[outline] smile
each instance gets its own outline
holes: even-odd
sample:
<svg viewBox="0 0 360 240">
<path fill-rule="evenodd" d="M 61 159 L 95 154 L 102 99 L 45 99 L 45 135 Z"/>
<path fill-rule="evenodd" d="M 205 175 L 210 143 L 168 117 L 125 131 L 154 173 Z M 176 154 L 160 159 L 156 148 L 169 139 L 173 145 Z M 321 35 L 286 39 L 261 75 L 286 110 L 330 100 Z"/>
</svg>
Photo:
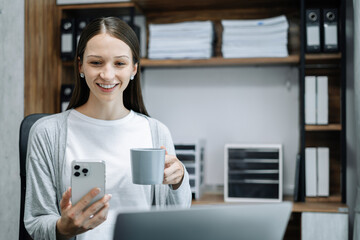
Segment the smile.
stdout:
<svg viewBox="0 0 360 240">
<path fill-rule="evenodd" d="M 103 88 L 107 89 L 111 89 L 118 85 L 119 84 L 104 84 L 96 83 L 97 85 Z"/>
</svg>

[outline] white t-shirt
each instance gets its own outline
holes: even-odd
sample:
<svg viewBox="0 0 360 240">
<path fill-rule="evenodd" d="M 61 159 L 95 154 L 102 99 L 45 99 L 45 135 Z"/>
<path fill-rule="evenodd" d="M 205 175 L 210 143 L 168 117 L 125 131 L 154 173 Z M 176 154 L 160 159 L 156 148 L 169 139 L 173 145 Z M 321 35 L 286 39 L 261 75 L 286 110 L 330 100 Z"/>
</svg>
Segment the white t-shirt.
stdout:
<svg viewBox="0 0 360 240">
<path fill-rule="evenodd" d="M 88 159 L 98 159 L 106 161 L 106 194 L 113 194 L 110 203 L 110 207 L 107 220 L 97 227 L 76 237 L 81 240 L 100 239 L 104 240 L 108 239 L 112 239 L 114 226 L 118 212 L 133 209 L 148 209 L 151 207 L 150 194 L 150 186 L 146 185 L 136 185 L 132 183 L 130 159 L 130 148 L 147 148 L 152 147 L 152 143 L 151 132 L 148 120 L 132 111 L 122 119 L 116 120 L 100 120 L 89 117 L 73 109 L 68 118 L 68 131 L 65 155 L 66 161 L 66 167 L 64 174 L 63 182 L 65 187 L 70 186 L 71 162 L 75 159 L 81 160 Z"/>
</svg>

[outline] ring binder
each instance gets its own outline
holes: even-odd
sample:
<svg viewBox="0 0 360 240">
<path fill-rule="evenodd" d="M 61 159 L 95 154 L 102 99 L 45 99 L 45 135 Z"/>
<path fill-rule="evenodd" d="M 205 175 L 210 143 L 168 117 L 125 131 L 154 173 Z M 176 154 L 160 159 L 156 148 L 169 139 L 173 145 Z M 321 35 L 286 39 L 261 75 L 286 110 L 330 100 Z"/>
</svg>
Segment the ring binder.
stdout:
<svg viewBox="0 0 360 240">
<path fill-rule="evenodd" d="M 73 60 L 75 52 L 74 42 L 75 27 L 75 23 L 74 19 L 62 19 L 61 22 L 61 57 L 62 61 Z"/>
<path fill-rule="evenodd" d="M 318 9 L 307 9 L 306 12 L 306 51 L 309 52 L 320 52 L 321 50 L 320 43 L 321 45 L 320 36 L 320 10 Z"/>
<path fill-rule="evenodd" d="M 338 51 L 338 16 L 337 9 L 323 9 L 323 37 L 324 35 L 323 42 L 323 51 L 326 52 L 334 52 Z"/>
<path fill-rule="evenodd" d="M 90 21 L 87 19 L 76 19 L 76 41 L 75 46 L 77 47 L 80 37 L 81 33 L 88 23 Z"/>
</svg>

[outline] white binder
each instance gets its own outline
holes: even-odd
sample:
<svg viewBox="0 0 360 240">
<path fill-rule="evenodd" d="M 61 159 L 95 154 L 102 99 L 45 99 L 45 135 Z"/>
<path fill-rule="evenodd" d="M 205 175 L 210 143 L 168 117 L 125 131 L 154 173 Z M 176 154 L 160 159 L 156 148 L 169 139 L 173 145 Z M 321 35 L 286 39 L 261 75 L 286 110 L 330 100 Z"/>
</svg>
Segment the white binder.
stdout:
<svg viewBox="0 0 360 240">
<path fill-rule="evenodd" d="M 318 172 L 317 170 L 318 178 L 318 196 L 329 196 L 329 148 L 325 147 L 319 147 L 317 150 Z"/>
<path fill-rule="evenodd" d="M 317 159 L 316 148 L 310 147 L 309 147 L 305 149 L 305 174 L 306 196 L 309 197 L 313 197 L 317 196 Z"/>
<path fill-rule="evenodd" d="M 314 76 L 305 76 L 305 124 L 316 124 L 316 77 Z"/>
<path fill-rule="evenodd" d="M 326 76 L 318 76 L 317 79 L 317 92 L 316 96 L 317 108 L 316 114 L 317 124 L 326 125 L 329 123 L 328 116 L 328 77 Z"/>
</svg>

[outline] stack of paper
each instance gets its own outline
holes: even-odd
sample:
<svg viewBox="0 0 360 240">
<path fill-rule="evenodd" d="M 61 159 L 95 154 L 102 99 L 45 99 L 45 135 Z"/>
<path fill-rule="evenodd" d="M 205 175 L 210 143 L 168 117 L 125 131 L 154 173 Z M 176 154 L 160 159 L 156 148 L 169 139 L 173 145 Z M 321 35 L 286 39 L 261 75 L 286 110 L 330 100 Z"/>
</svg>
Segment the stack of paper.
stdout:
<svg viewBox="0 0 360 240">
<path fill-rule="evenodd" d="M 211 21 L 194 21 L 190 22 L 186 22 L 169 24 L 149 24 L 149 38 L 148 57 L 152 59 L 176 59 L 189 58 L 193 59 L 200 58 L 209 58 L 212 56 L 213 40 L 213 27 Z"/>
<path fill-rule="evenodd" d="M 263 57 L 284 57 L 288 56 L 287 44 L 288 42 L 288 31 L 289 25 L 285 15 L 266 19 L 250 20 L 222 20 L 223 29 L 222 42 L 222 53 L 224 58 L 240 58 Z"/>
</svg>

